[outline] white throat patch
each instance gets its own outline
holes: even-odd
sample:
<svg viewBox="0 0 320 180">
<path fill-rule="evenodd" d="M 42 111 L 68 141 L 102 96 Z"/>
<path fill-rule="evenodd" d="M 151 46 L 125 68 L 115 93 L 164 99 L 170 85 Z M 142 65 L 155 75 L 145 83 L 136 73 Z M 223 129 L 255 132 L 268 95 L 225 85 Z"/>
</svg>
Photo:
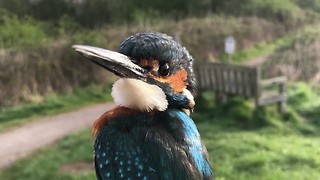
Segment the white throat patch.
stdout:
<svg viewBox="0 0 320 180">
<path fill-rule="evenodd" d="M 148 84 L 140 80 L 123 78 L 116 81 L 113 85 L 112 92 L 111 94 L 114 99 L 115 103 L 126 107 L 140 110 L 145 111 L 153 111 L 151 110 L 165 111 L 168 106 L 168 102 L 165 94 L 162 89 L 155 85 Z"/>
</svg>

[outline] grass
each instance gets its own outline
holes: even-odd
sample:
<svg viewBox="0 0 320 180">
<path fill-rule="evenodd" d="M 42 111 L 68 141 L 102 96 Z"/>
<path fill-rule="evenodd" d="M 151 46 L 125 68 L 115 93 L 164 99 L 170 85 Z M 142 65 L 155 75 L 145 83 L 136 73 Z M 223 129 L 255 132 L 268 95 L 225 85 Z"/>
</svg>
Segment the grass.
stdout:
<svg viewBox="0 0 320 180">
<path fill-rule="evenodd" d="M 53 146 L 40 150 L 36 155 L 25 160 L 21 161 L 17 163 L 12 167 L 3 172 L 0 173 L 0 179 L 28 179 L 32 180 L 37 179 L 58 179 L 62 180 L 64 179 L 68 180 L 73 179 L 94 179 L 94 172 L 85 172 L 78 176 L 74 176 L 71 174 L 59 173 L 59 167 L 65 164 L 76 162 L 91 162 L 92 160 L 93 144 L 90 140 L 90 132 L 86 130 L 71 135 L 65 138 L 57 144 Z"/>
<path fill-rule="evenodd" d="M 36 102 L 29 104 L 19 106 L 14 108 L 4 109 L 0 111 L 0 132 L 10 127 L 21 125 L 41 117 L 49 116 L 54 115 L 65 112 L 78 109 L 86 106 L 104 102 L 111 101 L 111 95 L 110 97 L 111 88 L 110 84 L 103 87 L 91 86 L 83 89 L 79 89 L 75 90 L 71 93 L 66 95 L 57 95 L 53 94 L 47 97 L 43 100 L 39 100 L 42 102 Z"/>
<path fill-rule="evenodd" d="M 316 137 L 308 137 L 291 132 L 281 131 L 271 128 L 264 128 L 259 130 L 249 131 L 243 131 L 236 129 L 228 129 L 213 123 L 205 123 L 199 124 L 199 128 L 202 133 L 202 136 L 211 156 L 211 160 L 214 164 L 217 179 L 319 179 L 320 175 L 319 170 L 320 160 L 319 156 L 320 150 L 316 147 L 320 145 L 320 140 Z"/>
<path fill-rule="evenodd" d="M 281 130 L 269 127 L 265 128 L 247 131 L 240 128 L 226 126 L 221 124 L 219 119 L 202 122 L 197 123 L 200 132 L 209 152 L 211 160 L 213 164 L 216 179 L 283 179 L 320 179 L 320 172 L 320 138 L 313 136 L 305 136 L 299 133 L 292 131 Z M 0 179 L 18 179 L 31 180 L 36 179 L 40 180 L 45 179 L 95 179 L 94 170 L 90 169 L 81 173 L 62 172 L 58 169 L 67 164 L 78 163 L 82 162 L 88 163 L 92 162 L 93 143 L 90 139 L 90 133 L 88 129 L 71 135 L 54 145 L 40 151 L 30 158 L 20 161 L 11 167 L 0 173 Z"/>
<path fill-rule="evenodd" d="M 256 45 L 251 48 L 245 49 L 235 52 L 232 56 L 232 63 L 242 63 L 246 61 L 251 60 L 255 58 L 270 56 L 279 51 L 280 53 L 285 49 L 289 47 L 291 47 L 298 41 L 306 41 L 303 43 L 307 44 L 311 42 L 319 37 L 319 25 L 313 25 L 311 26 L 306 26 L 294 32 L 289 33 L 286 35 L 282 37 L 268 42 L 264 41 L 261 42 L 256 44 Z M 224 54 L 220 56 L 221 61 L 226 62 L 227 62 L 228 58 L 228 56 Z"/>
<path fill-rule="evenodd" d="M 242 50 L 239 51 L 234 53 L 234 55 L 232 55 L 232 62 L 235 63 L 242 63 L 246 61 L 251 60 L 255 58 L 267 56 L 272 54 L 277 50 L 282 47 L 287 46 L 293 42 L 295 36 L 291 33 L 281 38 L 274 40 L 270 42 L 261 42 L 251 48 Z M 223 54 L 220 58 L 222 61 L 226 62 L 228 59 L 227 55 Z"/>
<path fill-rule="evenodd" d="M 317 117 L 320 108 L 318 103 L 310 103 L 310 100 L 315 101 L 320 98 L 320 90 L 316 87 L 312 87 L 302 83 L 289 85 L 288 113 L 283 117 L 279 116 L 273 106 L 257 111 L 252 110 L 249 102 L 239 98 L 231 99 L 231 103 L 222 106 L 215 104 L 209 95 L 205 93 L 205 98 L 198 100 L 197 113 L 194 114 L 193 118 L 197 123 L 198 128 L 200 132 L 208 150 L 214 170 L 216 179 L 233 179 L 237 180 L 246 179 L 261 179 L 265 180 L 274 179 L 320 179 L 320 141 L 319 136 L 320 124 Z M 93 143 L 90 139 L 90 130 L 85 130 L 70 135 L 54 145 L 40 150 L 32 156 L 26 159 L 19 161 L 12 166 L 0 172 L 0 179 L 20 179 L 31 180 L 36 179 L 40 180 L 45 179 L 95 179 L 94 169 L 90 168 L 76 173 L 67 171 L 61 171 L 61 168 L 71 164 L 85 163 L 92 164 Z M 76 97 L 73 98 L 69 97 L 67 102 L 80 102 L 84 103 L 89 101 L 93 102 L 96 97 L 101 97 L 101 94 L 94 90 L 86 90 L 89 92 L 96 92 L 90 95 L 86 95 L 85 91 L 79 91 L 84 93 L 77 96 L 88 100 L 82 101 L 78 101 Z M 300 118 L 304 118 L 306 121 L 295 121 Z M 102 92 L 111 90 L 107 86 Z M 261 120 L 260 124 L 255 124 Z M 50 109 L 48 105 L 46 108 Z"/>
<path fill-rule="evenodd" d="M 291 36 L 287 36 L 282 38 L 277 39 L 269 43 L 263 42 L 262 42 L 258 44 L 254 47 L 249 49 L 240 51 L 236 53 L 235 54 L 232 59 L 233 59 L 233 62 L 238 63 L 240 63 L 258 57 L 266 56 L 271 54 L 276 50 L 281 47 L 286 45 L 293 41 L 292 34 Z"/>
</svg>

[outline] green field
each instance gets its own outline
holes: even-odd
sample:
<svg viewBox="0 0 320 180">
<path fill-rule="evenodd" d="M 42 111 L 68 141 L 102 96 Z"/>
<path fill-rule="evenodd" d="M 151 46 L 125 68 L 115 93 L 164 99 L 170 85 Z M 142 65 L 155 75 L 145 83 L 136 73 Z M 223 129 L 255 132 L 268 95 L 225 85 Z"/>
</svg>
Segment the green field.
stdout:
<svg viewBox="0 0 320 180">
<path fill-rule="evenodd" d="M 240 98 L 231 99 L 226 105 L 216 104 L 211 93 L 206 93 L 197 100 L 198 104 L 193 118 L 197 123 L 198 128 L 208 149 L 215 174 L 217 179 L 308 179 L 320 179 L 320 141 L 319 136 L 320 124 L 318 119 L 320 102 L 320 91 L 318 87 L 309 86 L 303 83 L 296 83 L 289 86 L 289 95 L 287 112 L 282 116 L 277 113 L 276 106 L 270 106 L 257 111 L 252 108 L 251 102 Z M 12 166 L 0 173 L 0 179 L 22 179 L 26 180 L 59 179 L 95 179 L 94 171 L 92 167 L 93 155 L 93 142 L 90 138 L 90 130 L 85 130 L 68 136 L 56 144 L 40 150 L 29 158 L 19 161 Z M 76 101 L 77 106 L 53 106 L 45 101 L 32 106 L 37 107 L 40 115 L 52 114 L 79 107 L 102 97 L 108 98 L 110 86 L 98 90 L 94 88 L 89 90 L 79 92 L 68 96 L 58 97 L 56 101 L 66 105 Z M 30 111 L 30 106 L 21 106 L 19 113 L 13 113 L 15 109 L 10 109 L 7 113 L 1 116 L 8 120 L 2 124 L 8 124 L 10 117 L 15 117 L 17 122 L 24 123 L 34 116 L 25 119 L 19 115 Z M 83 165 L 90 168 L 81 169 L 77 165 Z"/>
<path fill-rule="evenodd" d="M 211 161 L 213 165 L 216 179 L 272 179 L 276 180 L 281 179 L 320 179 L 320 137 L 303 135 L 300 133 L 288 130 L 282 130 L 274 128 L 264 128 L 256 130 L 243 130 L 238 128 L 221 125 L 218 120 L 198 122 L 198 128 L 210 154 Z M 60 179 L 95 179 L 94 170 L 90 168 L 78 172 L 70 171 L 72 172 L 61 171 L 62 167 L 69 164 L 88 163 L 92 163 L 93 141 L 90 140 L 90 132 L 87 130 L 70 135 L 55 145 L 39 151 L 33 156 L 25 160 L 20 161 L 0 174 L 0 179 L 14 180 L 19 179 L 29 180 Z"/>
</svg>

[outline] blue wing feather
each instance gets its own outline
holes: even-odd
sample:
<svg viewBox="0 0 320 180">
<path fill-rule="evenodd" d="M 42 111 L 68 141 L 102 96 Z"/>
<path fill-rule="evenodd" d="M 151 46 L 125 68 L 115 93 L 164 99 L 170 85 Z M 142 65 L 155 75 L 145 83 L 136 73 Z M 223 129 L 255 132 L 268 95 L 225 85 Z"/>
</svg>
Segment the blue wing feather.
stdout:
<svg viewBox="0 0 320 180">
<path fill-rule="evenodd" d="M 206 154 L 206 149 L 203 149 L 202 141 L 201 141 L 199 132 L 198 131 L 195 124 L 191 118 L 183 112 L 176 110 L 171 110 L 170 112 L 169 110 L 169 115 L 174 119 L 179 119 L 182 123 L 183 131 L 186 142 L 188 147 L 188 151 L 191 155 L 194 162 L 197 166 L 198 170 L 202 173 L 204 177 L 208 177 L 212 176 L 212 170 L 207 158 L 203 155 L 204 151 Z"/>
</svg>

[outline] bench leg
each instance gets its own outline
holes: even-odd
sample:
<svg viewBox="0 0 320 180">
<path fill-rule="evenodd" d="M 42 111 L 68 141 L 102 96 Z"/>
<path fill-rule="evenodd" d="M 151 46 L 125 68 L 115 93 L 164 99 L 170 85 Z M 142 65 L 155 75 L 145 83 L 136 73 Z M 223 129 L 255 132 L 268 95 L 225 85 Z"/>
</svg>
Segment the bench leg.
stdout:
<svg viewBox="0 0 320 180">
<path fill-rule="evenodd" d="M 227 103 L 228 98 L 226 94 L 220 93 L 216 93 L 216 103 L 223 103 L 223 104 Z"/>
<path fill-rule="evenodd" d="M 278 109 L 279 113 L 283 114 L 285 111 L 286 101 L 280 101 L 278 104 Z M 286 90 L 286 85 L 285 83 L 281 83 L 280 85 L 279 83 L 279 93 L 280 95 L 284 95 Z"/>
<path fill-rule="evenodd" d="M 282 102 L 278 102 L 278 112 L 282 114 L 285 112 L 286 102 L 284 101 L 280 101 Z"/>
<path fill-rule="evenodd" d="M 255 97 L 254 102 L 254 108 L 257 109 L 260 107 L 259 104 L 259 97 Z"/>
</svg>

